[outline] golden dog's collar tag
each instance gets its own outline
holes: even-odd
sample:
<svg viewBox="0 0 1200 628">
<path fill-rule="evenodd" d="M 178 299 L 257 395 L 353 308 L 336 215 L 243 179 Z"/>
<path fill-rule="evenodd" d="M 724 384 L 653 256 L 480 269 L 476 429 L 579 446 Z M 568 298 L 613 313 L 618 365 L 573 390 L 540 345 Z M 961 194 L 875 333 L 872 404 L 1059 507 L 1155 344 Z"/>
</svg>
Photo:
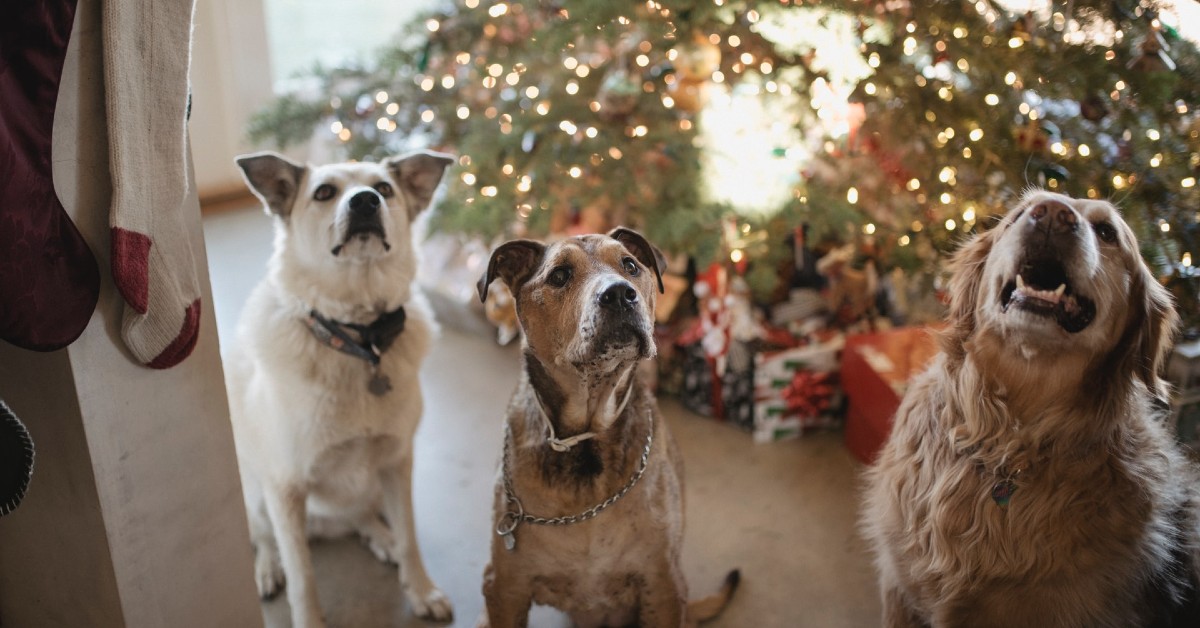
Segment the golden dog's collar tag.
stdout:
<svg viewBox="0 0 1200 628">
<path fill-rule="evenodd" d="M 1002 508 L 1007 508 L 1012 496 L 1017 489 L 1017 486 L 1011 478 L 1006 478 L 994 484 L 991 491 L 991 498 Z"/>
<path fill-rule="evenodd" d="M 373 368 L 371 377 L 368 381 L 367 389 L 372 395 L 379 396 L 383 396 L 393 389 L 389 377 L 385 374 L 380 373 L 377 368 Z"/>
</svg>

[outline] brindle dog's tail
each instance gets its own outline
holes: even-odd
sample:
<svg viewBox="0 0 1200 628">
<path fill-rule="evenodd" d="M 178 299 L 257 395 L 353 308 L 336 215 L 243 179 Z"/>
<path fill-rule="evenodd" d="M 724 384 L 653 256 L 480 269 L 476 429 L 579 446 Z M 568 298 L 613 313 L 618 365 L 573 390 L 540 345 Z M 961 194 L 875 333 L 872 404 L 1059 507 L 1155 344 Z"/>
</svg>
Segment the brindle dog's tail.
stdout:
<svg viewBox="0 0 1200 628">
<path fill-rule="evenodd" d="M 726 606 L 731 599 L 740 582 L 740 570 L 734 569 L 728 573 L 719 591 L 707 597 L 691 601 L 687 604 L 687 626 L 692 627 L 699 623 L 716 617 Z"/>
</svg>

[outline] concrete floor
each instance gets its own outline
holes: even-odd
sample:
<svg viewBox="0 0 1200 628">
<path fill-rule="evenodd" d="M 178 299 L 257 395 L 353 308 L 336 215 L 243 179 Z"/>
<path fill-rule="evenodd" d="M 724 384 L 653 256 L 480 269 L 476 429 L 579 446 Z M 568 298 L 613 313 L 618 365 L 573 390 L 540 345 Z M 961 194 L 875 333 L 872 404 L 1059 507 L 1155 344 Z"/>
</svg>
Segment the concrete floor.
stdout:
<svg viewBox="0 0 1200 628">
<path fill-rule="evenodd" d="M 855 525 L 861 467 L 842 445 L 840 433 L 817 434 L 793 441 L 756 446 L 747 433 L 689 412 L 673 398 L 661 398 L 659 404 L 682 450 L 686 467 L 686 532 L 683 564 L 694 597 L 713 591 L 729 568 L 742 569 L 742 585 L 725 613 L 705 626 L 717 627 L 858 627 L 878 625 L 879 609 L 873 568 Z M 430 575 L 455 604 L 455 626 L 473 626 L 483 606 L 481 578 L 489 547 L 491 493 L 501 446 L 501 412 L 517 379 L 519 352 L 515 346 L 499 347 L 481 321 L 467 312 L 441 309 L 445 325 L 422 376 L 427 411 L 417 435 L 414 495 L 419 542 Z M 427 625 L 412 617 L 398 589 L 396 569 L 382 564 L 354 540 L 313 543 L 319 595 L 330 626 L 350 628 Z M 245 296 L 264 273 L 272 241 L 270 220 L 256 207 L 209 214 L 204 221 L 220 338 L 228 343 Z M 288 605 L 282 595 L 262 606 L 268 628 L 289 627 Z M 531 627 L 569 626 L 564 617 L 551 609 L 535 608 L 530 621 Z"/>
</svg>

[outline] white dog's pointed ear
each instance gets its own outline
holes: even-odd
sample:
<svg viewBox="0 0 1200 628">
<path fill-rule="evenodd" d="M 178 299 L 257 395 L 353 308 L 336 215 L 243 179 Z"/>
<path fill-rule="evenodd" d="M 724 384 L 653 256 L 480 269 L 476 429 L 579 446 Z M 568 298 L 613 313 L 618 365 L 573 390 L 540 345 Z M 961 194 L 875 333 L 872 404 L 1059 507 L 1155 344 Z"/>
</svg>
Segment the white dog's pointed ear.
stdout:
<svg viewBox="0 0 1200 628">
<path fill-rule="evenodd" d="M 665 289 L 662 280 L 662 273 L 666 271 L 667 261 L 659 249 L 648 242 L 640 233 L 624 227 L 619 227 L 610 231 L 607 235 L 623 244 L 628 251 L 644 265 L 652 270 L 656 276 L 660 293 L 664 293 Z"/>
<path fill-rule="evenodd" d="M 515 299 L 524 284 L 541 263 L 546 247 L 542 243 L 529 240 L 512 240 L 498 247 L 491 255 L 487 269 L 478 282 L 477 287 L 481 302 L 485 302 L 488 294 L 488 289 L 493 280 L 498 276 L 506 283 Z"/>
<path fill-rule="evenodd" d="M 421 150 L 386 159 L 384 163 L 405 195 L 408 206 L 410 220 L 428 207 L 447 167 L 454 163 L 455 159 L 452 155 L 425 150 Z"/>
<path fill-rule="evenodd" d="M 296 199 L 300 184 L 307 169 L 305 165 L 297 164 L 276 153 L 268 151 L 240 156 L 235 160 L 252 192 L 263 201 L 266 212 L 287 218 Z"/>
</svg>

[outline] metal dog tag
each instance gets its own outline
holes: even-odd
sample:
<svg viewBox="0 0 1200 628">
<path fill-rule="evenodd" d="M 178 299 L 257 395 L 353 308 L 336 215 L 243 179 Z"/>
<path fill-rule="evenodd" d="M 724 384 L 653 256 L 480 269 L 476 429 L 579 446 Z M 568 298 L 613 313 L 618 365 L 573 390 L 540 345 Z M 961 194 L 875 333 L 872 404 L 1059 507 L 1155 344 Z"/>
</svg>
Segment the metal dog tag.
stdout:
<svg viewBox="0 0 1200 628">
<path fill-rule="evenodd" d="M 374 371 L 367 387 L 370 393 L 376 396 L 382 396 L 392 390 L 392 386 L 390 380 L 387 375 Z"/>
<path fill-rule="evenodd" d="M 506 550 L 511 551 L 515 550 L 515 537 L 510 531 L 510 533 L 503 535 L 504 542 Z"/>
<path fill-rule="evenodd" d="M 991 492 L 991 496 L 995 503 L 1002 508 L 1006 508 L 1008 506 L 1012 496 L 1018 488 L 1011 478 L 1005 478 L 995 483 L 992 488 Z"/>
</svg>

